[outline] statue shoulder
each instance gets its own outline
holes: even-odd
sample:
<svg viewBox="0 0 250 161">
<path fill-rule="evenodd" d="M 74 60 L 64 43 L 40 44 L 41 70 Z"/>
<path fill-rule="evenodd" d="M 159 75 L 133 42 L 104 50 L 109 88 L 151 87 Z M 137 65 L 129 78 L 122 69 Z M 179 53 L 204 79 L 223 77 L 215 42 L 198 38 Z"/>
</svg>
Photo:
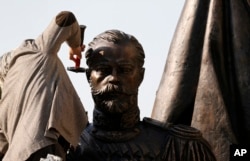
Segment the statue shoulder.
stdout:
<svg viewBox="0 0 250 161">
<path fill-rule="evenodd" d="M 164 142 L 161 151 L 162 158 L 168 158 L 168 160 L 174 160 L 177 158 L 175 157 L 182 158 L 183 160 L 187 160 L 200 161 L 196 159 L 198 158 L 204 158 L 204 161 L 214 161 L 216 160 L 214 155 L 209 144 L 203 137 L 201 132 L 197 129 L 189 126 L 183 125 L 176 125 L 169 123 L 163 123 L 159 121 L 149 118 L 143 118 L 143 123 L 147 125 L 152 127 L 153 125 L 156 129 L 160 129 L 160 133 L 164 133 Z"/>
<path fill-rule="evenodd" d="M 159 128 L 163 130 L 168 132 L 168 134 L 172 136 L 181 138 L 185 139 L 197 139 L 202 137 L 202 133 L 197 129 L 189 126 L 183 125 L 175 125 L 171 123 L 163 123 L 157 120 L 150 118 L 145 117 L 144 119 L 143 117 L 143 123 L 149 126 L 153 126 L 157 128 Z"/>
<path fill-rule="evenodd" d="M 179 124 L 181 125 L 173 125 L 169 127 L 169 134 L 175 137 L 177 137 L 183 139 L 201 139 L 202 137 L 202 133 L 197 129 L 190 126 L 183 125 Z"/>
<path fill-rule="evenodd" d="M 211 146 L 203 137 L 201 132 L 197 129 L 189 126 L 183 125 L 172 125 L 169 129 L 168 135 L 166 137 L 166 143 L 165 147 L 163 151 L 163 157 L 168 159 L 169 155 L 169 151 L 171 151 L 170 153 L 182 152 L 178 154 L 180 158 L 184 158 L 188 160 L 199 161 L 201 161 L 197 158 L 203 158 L 204 161 L 216 161 L 215 155 L 214 154 L 211 148 Z"/>
<path fill-rule="evenodd" d="M 144 125 L 153 127 L 162 129 L 163 130 L 167 130 L 173 125 L 170 123 L 163 123 L 159 121 L 148 117 L 144 117 L 142 122 L 143 122 Z"/>
</svg>

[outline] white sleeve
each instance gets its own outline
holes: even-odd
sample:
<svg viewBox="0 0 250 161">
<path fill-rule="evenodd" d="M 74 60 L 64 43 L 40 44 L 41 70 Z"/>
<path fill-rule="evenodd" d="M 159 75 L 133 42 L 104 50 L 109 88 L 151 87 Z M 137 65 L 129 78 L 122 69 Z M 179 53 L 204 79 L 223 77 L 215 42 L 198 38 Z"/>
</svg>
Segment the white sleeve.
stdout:
<svg viewBox="0 0 250 161">
<path fill-rule="evenodd" d="M 12 52 L 10 52 L 12 51 L 8 52 L 4 54 L 0 57 L 0 100 L 1 98 L 1 91 L 5 77 L 6 76 L 9 69 L 9 66 L 11 61 L 12 55 L 11 56 Z"/>
<path fill-rule="evenodd" d="M 68 11 L 62 11 L 56 16 L 45 30 L 36 40 L 39 45 L 40 43 L 41 49 L 45 52 L 43 53 L 52 54 L 56 54 L 60 48 L 61 44 L 66 41 L 69 46 L 71 47 L 75 47 L 80 46 L 81 42 L 81 33 L 79 25 L 73 13 Z"/>
</svg>

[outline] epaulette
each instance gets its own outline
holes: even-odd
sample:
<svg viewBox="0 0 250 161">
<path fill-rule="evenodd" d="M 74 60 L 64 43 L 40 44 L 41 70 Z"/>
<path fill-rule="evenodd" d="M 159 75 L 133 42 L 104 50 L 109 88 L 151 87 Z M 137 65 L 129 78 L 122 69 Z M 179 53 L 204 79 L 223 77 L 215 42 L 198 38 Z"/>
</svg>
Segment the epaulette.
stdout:
<svg viewBox="0 0 250 161">
<path fill-rule="evenodd" d="M 143 117 L 143 123 L 149 125 L 160 128 L 164 130 L 168 130 L 169 134 L 173 136 L 180 137 L 178 138 L 193 139 L 198 139 L 202 137 L 202 136 L 201 132 L 197 129 L 186 125 L 178 124 L 180 125 L 175 125 L 171 123 L 164 123 L 154 119 L 145 117 L 144 119 Z"/>
<path fill-rule="evenodd" d="M 172 125 L 169 129 L 169 133 L 174 136 L 185 139 L 198 139 L 202 138 L 202 133 L 197 129 L 189 126 L 183 125 L 179 124 L 181 125 Z"/>
</svg>

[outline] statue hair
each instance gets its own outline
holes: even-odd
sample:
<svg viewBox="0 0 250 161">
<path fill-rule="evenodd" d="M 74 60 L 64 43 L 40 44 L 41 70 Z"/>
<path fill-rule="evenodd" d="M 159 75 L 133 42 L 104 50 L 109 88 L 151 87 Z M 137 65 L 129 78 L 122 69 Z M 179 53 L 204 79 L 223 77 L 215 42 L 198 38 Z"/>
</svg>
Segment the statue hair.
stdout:
<svg viewBox="0 0 250 161">
<path fill-rule="evenodd" d="M 140 66 L 143 67 L 144 63 L 145 56 L 144 51 L 142 46 L 136 38 L 132 35 L 127 34 L 119 30 L 108 30 L 96 36 L 88 45 L 89 45 L 88 49 L 85 55 L 87 64 L 88 66 L 90 61 L 91 63 L 91 58 L 94 52 L 96 44 L 98 44 L 99 41 L 102 40 L 116 44 L 125 44 L 127 43 L 133 45 L 137 51 L 138 55 L 137 56 L 137 60 Z"/>
</svg>

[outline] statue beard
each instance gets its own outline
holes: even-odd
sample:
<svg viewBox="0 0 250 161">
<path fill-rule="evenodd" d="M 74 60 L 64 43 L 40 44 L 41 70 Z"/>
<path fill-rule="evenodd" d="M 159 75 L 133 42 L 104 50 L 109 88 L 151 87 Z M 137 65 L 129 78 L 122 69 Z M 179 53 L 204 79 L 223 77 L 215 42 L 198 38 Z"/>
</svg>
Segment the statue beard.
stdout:
<svg viewBox="0 0 250 161">
<path fill-rule="evenodd" d="M 137 91 L 130 92 L 118 86 L 118 85 L 109 84 L 104 87 L 105 88 L 99 89 L 95 89 L 92 87 L 91 86 L 92 96 L 93 98 L 95 103 L 95 107 L 99 110 L 104 112 L 114 114 L 123 113 L 134 107 L 137 108 Z"/>
</svg>

